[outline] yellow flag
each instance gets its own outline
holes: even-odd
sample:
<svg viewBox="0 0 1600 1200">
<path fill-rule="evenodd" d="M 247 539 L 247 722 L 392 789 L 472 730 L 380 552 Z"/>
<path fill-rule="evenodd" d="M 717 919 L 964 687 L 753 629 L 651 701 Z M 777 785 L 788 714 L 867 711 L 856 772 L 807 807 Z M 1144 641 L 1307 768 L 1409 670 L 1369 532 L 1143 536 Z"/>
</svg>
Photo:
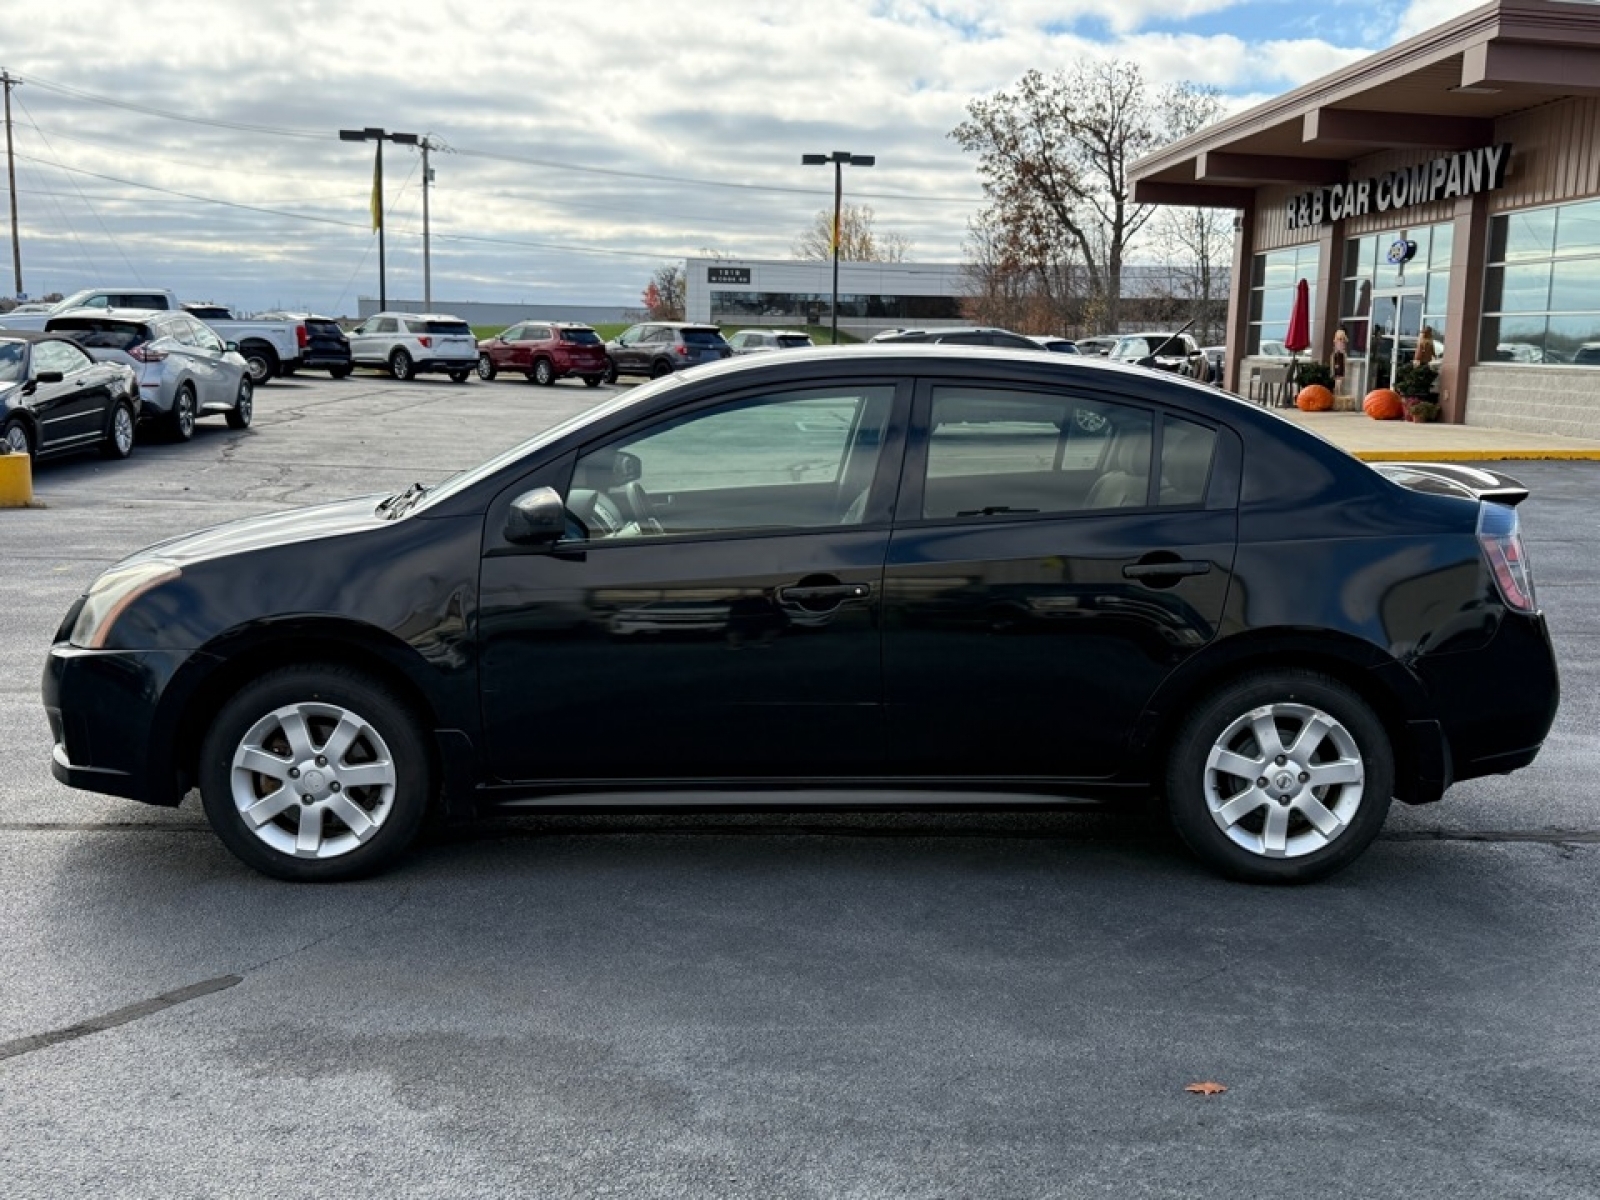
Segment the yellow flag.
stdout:
<svg viewBox="0 0 1600 1200">
<path fill-rule="evenodd" d="M 375 157 L 373 182 L 370 203 L 370 209 L 373 231 L 382 228 L 383 222 L 381 187 L 381 180 L 378 163 Z"/>
</svg>

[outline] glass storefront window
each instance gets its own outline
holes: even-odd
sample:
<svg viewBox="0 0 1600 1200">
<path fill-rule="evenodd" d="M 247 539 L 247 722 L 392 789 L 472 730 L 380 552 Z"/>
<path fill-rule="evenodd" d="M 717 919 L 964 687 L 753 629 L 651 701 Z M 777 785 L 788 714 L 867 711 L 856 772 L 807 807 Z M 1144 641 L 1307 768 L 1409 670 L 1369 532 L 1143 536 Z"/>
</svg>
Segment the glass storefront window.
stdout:
<svg viewBox="0 0 1600 1200">
<path fill-rule="evenodd" d="M 1426 264 L 1431 272 L 1448 271 L 1453 253 L 1453 224 L 1443 223 L 1432 227 L 1431 245 Z"/>
<path fill-rule="evenodd" d="M 1600 201 L 1590 201 L 1565 207 L 1560 210 L 1557 227 L 1556 252 L 1559 256 L 1600 254 Z"/>
<path fill-rule="evenodd" d="M 1569 365 L 1600 366 L 1600 201 L 1591 201 L 1494 216 L 1490 229 L 1490 258 L 1485 277 L 1484 315 L 1479 350 L 1480 361 L 1527 365 Z"/>
<path fill-rule="evenodd" d="M 1314 298 L 1319 274 L 1319 249 L 1315 244 L 1256 255 L 1252 263 L 1252 286 L 1248 307 L 1250 327 L 1246 353 L 1258 354 L 1264 340 L 1282 342 L 1293 305 L 1298 282 L 1305 278 Z"/>
</svg>

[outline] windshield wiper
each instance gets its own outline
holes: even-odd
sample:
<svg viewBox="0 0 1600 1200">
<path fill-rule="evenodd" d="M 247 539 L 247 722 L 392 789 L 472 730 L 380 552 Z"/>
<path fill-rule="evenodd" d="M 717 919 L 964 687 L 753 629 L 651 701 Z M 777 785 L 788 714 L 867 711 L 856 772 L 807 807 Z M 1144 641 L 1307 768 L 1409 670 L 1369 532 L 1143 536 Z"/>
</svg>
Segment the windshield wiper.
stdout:
<svg viewBox="0 0 1600 1200">
<path fill-rule="evenodd" d="M 421 482 L 415 482 L 404 491 L 388 498 L 378 506 L 377 512 L 394 520 L 402 515 L 422 497 L 428 489 Z"/>
</svg>

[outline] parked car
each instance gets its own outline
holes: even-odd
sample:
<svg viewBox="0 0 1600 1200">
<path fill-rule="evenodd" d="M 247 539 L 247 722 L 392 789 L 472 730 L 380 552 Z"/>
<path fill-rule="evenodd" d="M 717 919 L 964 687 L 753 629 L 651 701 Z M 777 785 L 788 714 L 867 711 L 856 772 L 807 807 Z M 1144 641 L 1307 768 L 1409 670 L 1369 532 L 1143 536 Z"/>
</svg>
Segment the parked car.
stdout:
<svg viewBox="0 0 1600 1200">
<path fill-rule="evenodd" d="M 604 342 L 592 327 L 582 323 L 527 321 L 509 328 L 492 338 L 477 342 L 477 371 L 480 378 L 490 381 L 502 370 L 520 372 L 533 382 L 547 386 L 569 376 L 581 377 L 588 387 L 597 387 L 608 371 Z"/>
<path fill-rule="evenodd" d="M 141 399 L 140 420 L 155 423 L 172 439 L 185 442 L 193 436 L 196 421 L 201 415 L 221 413 L 233 430 L 247 429 L 253 420 L 253 384 L 245 361 L 233 343 L 226 343 L 202 322 L 184 312 L 129 309 L 79 309 L 51 316 L 47 329 L 71 337 L 94 358 L 130 366 L 137 375 Z"/>
<path fill-rule="evenodd" d="M 252 318 L 236 318 L 228 307 L 216 304 L 187 302 L 182 305 L 183 310 L 205 324 L 226 341 L 234 343 L 246 362 L 252 383 L 259 388 L 281 374 L 292 374 L 299 364 L 306 333 L 299 320 L 285 317 L 267 316 Z"/>
<path fill-rule="evenodd" d="M 40 458 L 94 448 L 107 458 L 122 459 L 131 455 L 140 400 L 139 388 L 133 370 L 120 364 L 98 362 L 70 338 L 41 332 L 0 330 L 0 442 L 13 453 L 24 453 Z"/>
<path fill-rule="evenodd" d="M 640 375 L 659 377 L 692 366 L 719 361 L 732 355 L 733 351 L 717 326 L 681 322 L 647 322 L 633 326 L 604 346 L 608 362 L 605 382 L 615 382 L 618 375 Z"/>
<path fill-rule="evenodd" d="M 1117 335 L 1096 335 L 1090 337 L 1076 339 L 1075 343 L 1081 354 L 1089 356 L 1107 357 L 1119 339 Z"/>
<path fill-rule="evenodd" d="M 1575 365 L 1587 365 L 1591 366 L 1600 364 L 1600 342 L 1587 342 L 1580 345 L 1573 355 L 1571 362 Z"/>
<path fill-rule="evenodd" d="M 1110 360 L 1133 363 L 1181 373 L 1188 371 L 1192 356 L 1200 352 L 1197 343 L 1188 334 L 1173 334 L 1156 332 L 1127 335 L 1119 338 L 1109 355 Z"/>
<path fill-rule="evenodd" d="M 476 368 L 478 356 L 477 343 L 468 324 L 460 318 L 451 315 L 387 312 L 373 315 L 348 334 L 354 365 L 387 370 L 396 380 L 410 380 L 420 373 L 446 373 L 453 382 L 464 383 Z"/>
<path fill-rule="evenodd" d="M 180 304 L 175 294 L 169 290 L 136 286 L 120 287 L 113 286 L 81 289 L 50 305 L 43 311 L 20 312 L 20 307 L 0 318 L 0 325 L 14 329 L 44 330 L 50 317 L 82 308 L 128 308 L 152 310 L 178 310 Z"/>
<path fill-rule="evenodd" d="M 1076 355 L 1082 353 L 1076 343 L 1071 340 L 1057 336 L 1045 335 L 1030 335 L 1030 339 L 1045 349 L 1052 352 Z"/>
<path fill-rule="evenodd" d="M 807 804 L 858 804 L 862 792 L 1034 806 L 1042 794 L 1119 803 L 1161 793 L 1184 840 L 1217 871 L 1253 881 L 1308 881 L 1351 863 L 1379 832 L 1391 801 L 1435 802 L 1453 782 L 1524 767 L 1534 759 L 1557 711 L 1557 668 L 1513 506 L 1527 491 L 1495 471 L 1425 464 L 1372 467 L 1275 414 L 1172 375 L 1062 355 L 886 345 L 746 357 L 648 383 L 444 482 L 245 520 L 158 544 L 107 570 L 65 614 L 42 682 L 56 777 L 72 786 L 173 806 L 196 785 L 215 832 L 245 863 L 285 879 L 350 878 L 394 862 L 430 816 L 638 805 L 649 790 L 664 804 L 785 805 L 787 787 L 833 788 Z"/>
<path fill-rule="evenodd" d="M 1007 347 L 1016 349 L 1037 350 L 1041 348 L 1032 338 L 1003 329 L 991 327 L 951 327 L 928 329 L 901 329 L 882 332 L 872 338 L 871 343 L 915 343 Z"/>
<path fill-rule="evenodd" d="M 33 313 L 46 313 L 55 306 L 51 303 L 39 301 L 30 301 L 16 304 L 9 310 L 0 313 L 0 320 L 11 315 L 25 315 Z"/>
<path fill-rule="evenodd" d="M 1226 362 L 1226 345 L 1201 347 L 1200 352 L 1205 355 L 1209 363 L 1212 377 L 1211 381 L 1220 384 L 1224 377 Z"/>
<path fill-rule="evenodd" d="M 768 352 L 779 350 L 812 347 L 814 343 L 810 335 L 805 330 L 767 329 L 744 329 L 733 334 L 728 341 L 735 355 Z"/>
<path fill-rule="evenodd" d="M 297 358 L 282 368 L 281 374 L 290 375 L 301 369 L 314 370 L 327 370 L 331 378 L 340 379 L 347 377 L 354 368 L 349 340 L 339 322 L 333 318 L 314 314 L 294 312 L 272 312 L 261 314 L 263 320 L 286 320 L 296 322 L 298 329 L 299 352 Z"/>
</svg>

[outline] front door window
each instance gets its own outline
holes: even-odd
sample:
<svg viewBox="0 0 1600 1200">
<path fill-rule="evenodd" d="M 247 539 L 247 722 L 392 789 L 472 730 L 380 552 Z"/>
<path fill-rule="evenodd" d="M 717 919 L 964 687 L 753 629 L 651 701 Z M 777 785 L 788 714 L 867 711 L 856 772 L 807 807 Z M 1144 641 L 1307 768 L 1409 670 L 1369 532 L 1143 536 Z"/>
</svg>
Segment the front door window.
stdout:
<svg viewBox="0 0 1600 1200">
<path fill-rule="evenodd" d="M 1373 300 L 1367 374 L 1369 389 L 1391 387 L 1398 367 L 1410 361 L 1416 349 L 1422 326 L 1423 291 L 1376 292 Z"/>
</svg>

